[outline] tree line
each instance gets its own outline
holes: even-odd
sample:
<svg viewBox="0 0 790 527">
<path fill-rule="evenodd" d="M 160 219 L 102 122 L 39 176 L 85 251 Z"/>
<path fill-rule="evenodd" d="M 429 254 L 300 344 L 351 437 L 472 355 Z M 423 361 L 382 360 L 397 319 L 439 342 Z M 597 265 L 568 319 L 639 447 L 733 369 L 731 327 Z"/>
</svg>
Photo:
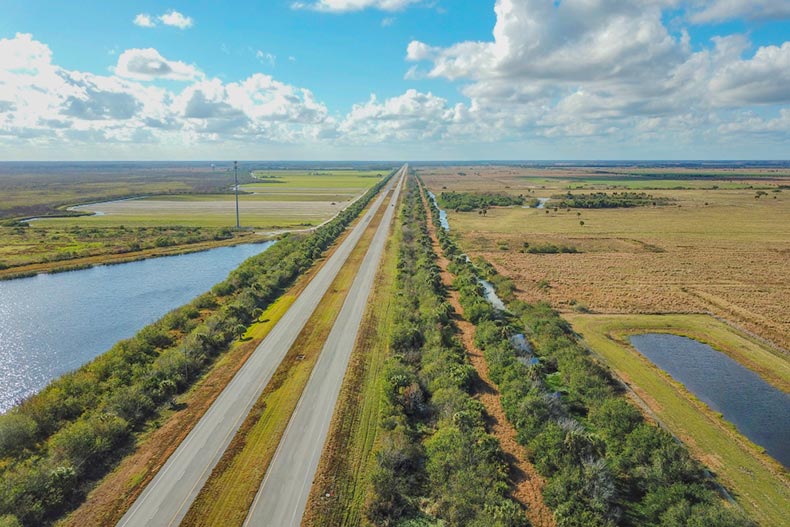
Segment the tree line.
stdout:
<svg viewBox="0 0 790 527">
<path fill-rule="evenodd" d="M 391 355 L 383 371 L 381 380 L 384 390 L 380 419 L 381 428 L 370 492 L 365 507 L 367 518 L 376 526 L 526 527 L 527 521 L 522 508 L 508 497 L 507 464 L 497 439 L 485 431 L 483 405 L 471 396 L 477 377 L 456 334 L 457 330 L 452 321 L 453 310 L 447 301 L 426 224 L 427 216 L 415 181 L 409 180 L 401 215 L 402 242 L 400 246 L 397 266 L 395 315 L 389 341 Z"/>
<path fill-rule="evenodd" d="M 526 198 L 522 195 L 517 196 L 501 193 L 480 193 L 458 192 L 441 192 L 437 200 L 443 208 L 460 212 L 467 212 L 479 209 L 484 209 L 494 206 L 500 206 L 523 205 Z"/>
<path fill-rule="evenodd" d="M 176 309 L 80 368 L 59 378 L 0 417 L 0 526 L 36 526 L 49 524 L 82 501 L 87 493 L 134 445 L 135 439 L 174 401 L 174 397 L 196 383 L 220 354 L 228 350 L 240 331 L 248 326 L 306 270 L 313 264 L 375 196 L 389 178 L 385 178 L 326 225 L 307 235 L 286 235 L 266 251 L 247 260 L 211 290 L 186 305 Z"/>
<path fill-rule="evenodd" d="M 627 400 L 624 390 L 607 369 L 594 359 L 578 341 L 570 326 L 546 303 L 530 305 L 515 299 L 513 282 L 497 273 L 490 264 L 475 265 L 462 255 L 448 233 L 440 232 L 439 237 L 445 253 L 453 261 L 450 265 L 466 316 L 476 325 L 475 342 L 484 353 L 492 379 L 499 387 L 507 417 L 517 431 L 517 439 L 526 449 L 531 461 L 546 480 L 543 500 L 553 510 L 558 527 L 660 526 L 665 527 L 753 527 L 754 523 L 733 507 L 726 506 L 702 466 L 692 458 L 685 447 L 664 430 L 646 421 L 639 410 Z M 481 276 L 493 283 L 511 312 L 496 311 L 486 301 L 479 280 Z M 531 344 L 531 356 L 511 345 L 511 337 L 524 333 Z M 433 206 L 434 217 L 438 218 L 438 210 Z"/>
<path fill-rule="evenodd" d="M 656 197 L 643 192 L 614 192 L 610 194 L 603 192 L 598 192 L 578 194 L 568 193 L 552 196 L 552 200 L 556 200 L 555 208 L 582 208 L 589 209 L 612 208 L 625 208 L 666 205 L 675 200 L 664 197 Z"/>
</svg>

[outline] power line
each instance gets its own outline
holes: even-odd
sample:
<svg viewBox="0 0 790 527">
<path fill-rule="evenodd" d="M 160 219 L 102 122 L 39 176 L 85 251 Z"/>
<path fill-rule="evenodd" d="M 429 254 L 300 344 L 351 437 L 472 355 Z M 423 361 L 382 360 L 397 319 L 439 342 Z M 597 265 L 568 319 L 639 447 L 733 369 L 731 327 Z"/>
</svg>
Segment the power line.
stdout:
<svg viewBox="0 0 790 527">
<path fill-rule="evenodd" d="M 236 228 L 240 230 L 239 207 L 239 188 L 237 172 L 238 168 L 238 164 L 237 161 L 234 161 L 234 166 L 235 194 L 236 216 Z"/>
</svg>

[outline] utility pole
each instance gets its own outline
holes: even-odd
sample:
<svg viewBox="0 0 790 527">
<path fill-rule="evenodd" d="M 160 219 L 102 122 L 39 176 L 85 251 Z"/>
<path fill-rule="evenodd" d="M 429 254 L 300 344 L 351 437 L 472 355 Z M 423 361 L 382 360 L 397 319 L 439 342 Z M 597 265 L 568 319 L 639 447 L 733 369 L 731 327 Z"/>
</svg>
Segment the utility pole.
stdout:
<svg viewBox="0 0 790 527">
<path fill-rule="evenodd" d="M 239 199 L 238 195 L 239 191 L 238 186 L 238 177 L 237 175 L 238 165 L 237 161 L 234 161 L 234 166 L 235 194 L 236 216 L 236 228 L 240 230 L 239 207 Z"/>
</svg>

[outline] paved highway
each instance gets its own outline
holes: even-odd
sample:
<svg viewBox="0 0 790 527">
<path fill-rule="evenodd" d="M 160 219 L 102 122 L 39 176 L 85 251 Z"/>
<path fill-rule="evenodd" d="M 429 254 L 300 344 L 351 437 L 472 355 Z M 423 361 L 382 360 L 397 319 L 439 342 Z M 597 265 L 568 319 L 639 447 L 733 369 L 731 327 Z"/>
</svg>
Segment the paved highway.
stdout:
<svg viewBox="0 0 790 527">
<path fill-rule="evenodd" d="M 388 206 L 339 314 L 323 348 L 319 358 L 275 454 L 244 524 L 245 527 L 299 527 L 324 445 L 342 383 L 374 280 L 380 264 L 389 229 L 395 210 L 394 206 Z M 402 184 L 401 178 L 390 201 L 391 205 L 396 204 Z"/>
<path fill-rule="evenodd" d="M 382 204 L 388 192 L 396 182 L 400 181 L 407 168 L 403 166 L 380 194 L 368 211 L 315 276 L 285 314 L 251 356 L 141 494 L 117 525 L 123 527 L 175 526 L 179 524 L 240 426 L 309 318 L 361 237 L 367 226 Z"/>
</svg>

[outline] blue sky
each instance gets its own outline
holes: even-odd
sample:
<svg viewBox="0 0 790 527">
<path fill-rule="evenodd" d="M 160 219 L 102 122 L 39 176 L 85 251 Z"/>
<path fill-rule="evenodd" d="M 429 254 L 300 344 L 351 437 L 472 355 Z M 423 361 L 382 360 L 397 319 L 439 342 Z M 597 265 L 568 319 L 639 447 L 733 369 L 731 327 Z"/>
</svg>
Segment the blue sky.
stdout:
<svg viewBox="0 0 790 527">
<path fill-rule="evenodd" d="M 790 158 L 790 0 L 562 0 L 428 0 L 334 0 L 214 2 L 80 2 L 78 6 L 58 1 L 8 0 L 0 24 L 0 159 L 205 159 L 239 157 L 247 159 L 599 159 Z"/>
</svg>

